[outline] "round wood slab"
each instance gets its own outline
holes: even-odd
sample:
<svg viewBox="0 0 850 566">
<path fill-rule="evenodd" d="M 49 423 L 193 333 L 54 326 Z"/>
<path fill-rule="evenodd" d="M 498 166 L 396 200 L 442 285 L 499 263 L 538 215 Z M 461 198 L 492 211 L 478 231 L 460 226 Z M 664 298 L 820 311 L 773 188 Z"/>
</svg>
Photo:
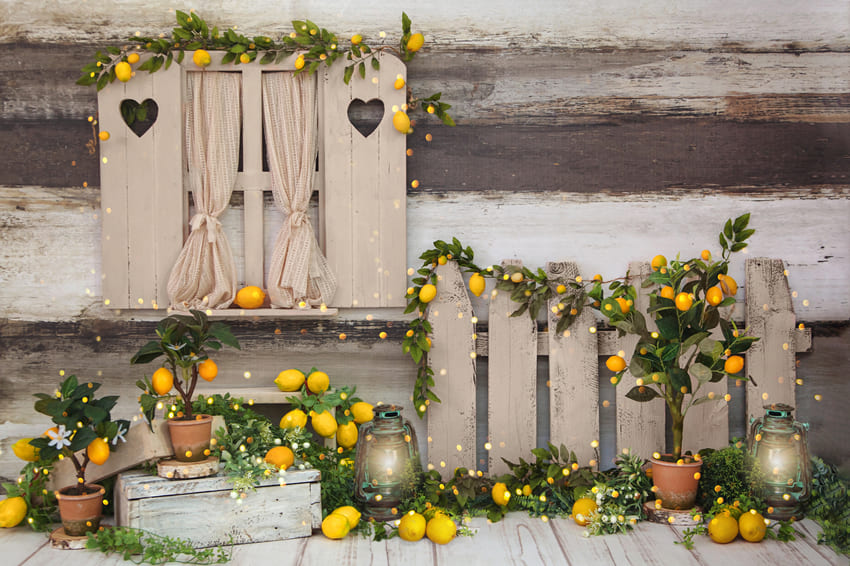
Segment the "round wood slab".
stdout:
<svg viewBox="0 0 850 566">
<path fill-rule="evenodd" d="M 76 536 L 66 535 L 64 527 L 60 527 L 54 530 L 49 537 L 53 548 L 69 550 L 85 549 L 88 538 L 87 536 Z"/>
<path fill-rule="evenodd" d="M 701 513 L 703 512 L 698 506 L 687 510 L 673 510 L 664 508 L 656 509 L 655 501 L 648 501 L 644 503 L 644 510 L 649 521 L 659 523 L 670 524 L 674 526 L 687 527 L 695 526 L 699 523 L 692 518 L 691 513 L 693 509 Z"/>
<path fill-rule="evenodd" d="M 207 459 L 196 462 L 183 462 L 172 459 L 161 460 L 157 464 L 157 476 L 170 479 L 190 479 L 206 477 L 214 475 L 218 472 L 218 466 L 219 460 L 215 457 L 208 457 Z"/>
</svg>

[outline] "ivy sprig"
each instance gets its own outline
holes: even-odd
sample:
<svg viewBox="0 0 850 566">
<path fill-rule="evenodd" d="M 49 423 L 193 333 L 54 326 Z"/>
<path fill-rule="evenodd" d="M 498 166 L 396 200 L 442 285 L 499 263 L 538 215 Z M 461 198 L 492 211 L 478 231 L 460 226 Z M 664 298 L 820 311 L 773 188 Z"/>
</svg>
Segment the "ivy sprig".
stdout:
<svg viewBox="0 0 850 566">
<path fill-rule="evenodd" d="M 86 548 L 107 554 L 118 553 L 125 560 L 140 564 L 146 563 L 156 565 L 171 562 L 190 564 L 220 564 L 229 562 L 232 555 L 232 545 L 226 549 L 221 546 L 195 550 L 190 540 L 162 536 L 144 530 L 127 527 L 102 527 L 98 532 L 87 534 Z"/>
</svg>

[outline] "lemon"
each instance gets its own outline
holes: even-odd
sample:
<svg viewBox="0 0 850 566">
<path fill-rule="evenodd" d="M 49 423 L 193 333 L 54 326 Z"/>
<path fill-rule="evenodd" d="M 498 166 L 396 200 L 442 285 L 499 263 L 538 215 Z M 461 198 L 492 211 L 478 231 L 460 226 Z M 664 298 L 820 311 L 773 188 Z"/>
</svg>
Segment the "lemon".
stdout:
<svg viewBox="0 0 850 566">
<path fill-rule="evenodd" d="M 346 518 L 349 524 L 350 529 L 354 529 L 359 523 L 361 516 L 361 512 L 352 506 L 343 506 L 334 510 L 331 514 L 336 514 L 341 515 Z"/>
<path fill-rule="evenodd" d="M 168 394 L 172 389 L 174 381 L 174 377 L 171 371 L 166 368 L 162 367 L 155 371 L 152 377 L 152 386 L 156 394 L 160 396 Z"/>
<path fill-rule="evenodd" d="M 347 535 L 351 527 L 346 517 L 340 514 L 330 513 L 322 522 L 321 528 L 323 533 L 327 538 L 334 539 L 342 539 Z"/>
<path fill-rule="evenodd" d="M 720 280 L 720 285 L 721 289 L 725 295 L 730 296 L 736 295 L 738 289 L 738 285 L 734 278 L 727 275 L 723 276 L 718 276 Z"/>
<path fill-rule="evenodd" d="M 306 379 L 304 373 L 296 369 L 290 369 L 280 372 L 274 382 L 282 392 L 291 392 L 298 391 L 304 383 L 305 379 Z"/>
<path fill-rule="evenodd" d="M 711 253 L 708 249 L 704 249 L 701 253 L 701 258 L 705 261 L 710 261 L 711 257 Z"/>
<path fill-rule="evenodd" d="M 244 64 L 248 64 L 251 60 L 250 56 L 246 53 L 242 53 L 240 56 L 240 62 Z"/>
<path fill-rule="evenodd" d="M 609 357 L 606 361 L 606 367 L 611 371 L 617 373 L 624 370 L 626 367 L 626 362 L 624 358 L 618 355 L 614 355 Z"/>
<path fill-rule="evenodd" d="M 623 314 L 627 314 L 630 310 L 631 305 L 630 304 L 625 298 L 621 297 L 618 297 L 614 299 L 619 305 Z"/>
<path fill-rule="evenodd" d="M 314 430 L 321 436 L 326 438 L 330 438 L 334 436 L 338 428 L 337 423 L 333 415 L 327 409 L 321 413 L 312 413 L 311 423 Z"/>
<path fill-rule="evenodd" d="M 419 293 L 419 298 L 420 302 L 424 303 L 428 303 L 432 301 L 436 296 L 437 292 L 436 286 L 430 283 L 422 286 Z"/>
<path fill-rule="evenodd" d="M 660 292 L 660 296 L 667 299 L 674 300 L 675 296 L 675 290 L 670 286 L 663 286 Z"/>
<path fill-rule="evenodd" d="M 738 521 L 739 532 L 744 539 L 750 542 L 759 542 L 765 537 L 767 528 L 764 517 L 759 513 L 754 510 L 750 511 L 741 515 Z"/>
<path fill-rule="evenodd" d="M 350 410 L 354 418 L 354 422 L 358 424 L 369 422 L 373 419 L 374 415 L 373 407 L 371 404 L 361 401 L 351 405 Z"/>
<path fill-rule="evenodd" d="M 469 283 L 469 291 L 477 297 L 479 298 L 486 288 L 486 280 L 482 275 L 478 273 L 474 273 L 470 278 Z"/>
<path fill-rule="evenodd" d="M 706 302 L 712 306 L 716 306 L 722 302 L 723 298 L 723 294 L 721 288 L 716 286 L 714 286 L 707 289 L 706 294 Z"/>
<path fill-rule="evenodd" d="M 394 89 L 399 90 L 405 87 L 405 81 L 402 77 L 398 77 L 394 83 Z"/>
<path fill-rule="evenodd" d="M 496 482 L 491 490 L 491 495 L 493 500 L 497 505 L 504 506 L 508 504 L 510 498 L 510 494 L 507 489 L 506 484 L 501 482 Z"/>
<path fill-rule="evenodd" d="M 34 462 L 39 459 L 39 449 L 31 445 L 30 442 L 33 438 L 21 438 L 12 445 L 12 450 L 17 457 L 25 461 Z"/>
<path fill-rule="evenodd" d="M 338 445 L 345 449 L 350 449 L 356 445 L 358 438 L 358 431 L 356 423 L 353 420 L 345 424 L 338 425 L 336 433 L 336 441 Z"/>
<path fill-rule="evenodd" d="M 423 46 L 424 42 L 424 36 L 420 33 L 414 33 L 409 39 L 407 43 L 407 50 L 411 52 L 417 52 Z"/>
<path fill-rule="evenodd" d="M 710 521 L 708 527 L 708 532 L 710 537 L 714 542 L 724 544 L 731 542 L 737 537 L 738 531 L 738 523 L 732 516 L 725 514 L 719 514 Z"/>
<path fill-rule="evenodd" d="M 731 374 L 735 374 L 739 372 L 743 369 L 744 364 L 744 360 L 741 356 L 733 355 L 728 358 L 725 362 L 724 367 L 724 372 Z"/>
<path fill-rule="evenodd" d="M 561 294 L 565 293 L 567 289 L 565 285 L 561 284 L 559 284 L 556 288 L 556 293 Z"/>
<path fill-rule="evenodd" d="M 127 60 L 128 63 L 133 64 L 137 63 L 140 59 L 140 57 L 138 53 L 132 53 L 128 55 Z"/>
<path fill-rule="evenodd" d="M 516 272 L 511 275 L 510 280 L 515 283 L 519 283 L 523 281 L 524 277 L 523 273 L 519 272 Z"/>
<path fill-rule="evenodd" d="M 281 429 L 298 428 L 305 428 L 307 423 L 307 414 L 299 409 L 293 409 L 285 414 L 282 418 L 279 425 Z"/>
<path fill-rule="evenodd" d="M 7 528 L 15 527 L 23 521 L 27 513 L 27 505 L 25 500 L 21 497 L 11 497 L 0 502 L 0 527 Z"/>
<path fill-rule="evenodd" d="M 352 45 L 359 45 L 362 41 L 362 35 L 358 34 L 356 34 L 351 37 L 351 41 Z"/>
<path fill-rule="evenodd" d="M 284 470 L 288 469 L 294 462 L 294 453 L 289 447 L 283 446 L 276 446 L 268 450 L 264 458 L 264 461 L 277 467 Z"/>
<path fill-rule="evenodd" d="M 101 141 L 106 141 L 111 137 L 109 132 L 104 130 L 99 132 L 98 136 Z"/>
<path fill-rule="evenodd" d="M 212 359 L 208 359 L 199 364 L 198 368 L 198 372 L 201 378 L 209 382 L 214 380 L 218 373 L 218 368 L 216 363 Z"/>
<path fill-rule="evenodd" d="M 658 271 L 662 267 L 667 266 L 667 260 L 665 256 L 659 254 L 653 257 L 651 261 L 651 266 L 653 271 Z"/>
<path fill-rule="evenodd" d="M 425 534 L 426 528 L 426 521 L 424 516 L 414 511 L 410 511 L 400 520 L 398 528 L 399 536 L 403 540 L 415 542 L 422 539 Z"/>
<path fill-rule="evenodd" d="M 121 61 L 115 65 L 115 74 L 117 79 L 122 82 L 128 82 L 132 75 L 132 69 L 130 64 L 125 61 Z"/>
<path fill-rule="evenodd" d="M 109 443 L 100 437 L 97 437 L 88 444 L 87 449 L 87 454 L 90 461 L 97 465 L 103 465 L 108 459 L 110 455 Z"/>
<path fill-rule="evenodd" d="M 237 306 L 244 309 L 255 309 L 262 306 L 266 296 L 265 292 L 257 286 L 246 286 L 238 291 L 234 301 Z"/>
<path fill-rule="evenodd" d="M 581 526 L 585 526 L 590 522 L 592 514 L 596 512 L 597 508 L 597 504 L 594 499 L 586 498 L 581 498 L 576 500 L 572 509 L 572 517 L 577 524 Z"/>
<path fill-rule="evenodd" d="M 196 49 L 193 55 L 193 61 L 197 66 L 202 68 L 208 66 L 211 62 L 211 58 L 209 52 L 203 49 Z"/>
<path fill-rule="evenodd" d="M 677 309 L 681 311 L 688 311 L 691 307 L 693 303 L 693 299 L 691 298 L 690 294 L 684 292 L 680 292 L 674 299 L 675 303 Z"/>
<path fill-rule="evenodd" d="M 313 394 L 319 394 L 327 390 L 329 386 L 329 377 L 325 372 L 319 371 L 314 371 L 307 377 L 307 387 Z"/>
<path fill-rule="evenodd" d="M 433 542 L 439 544 L 448 544 L 456 535 L 457 531 L 457 527 L 453 520 L 447 516 L 441 513 L 437 513 L 426 525 L 426 536 Z"/>
<path fill-rule="evenodd" d="M 523 496 L 531 496 L 533 492 L 531 487 L 528 483 L 522 487 L 522 492 Z"/>
<path fill-rule="evenodd" d="M 408 133 L 410 129 L 410 120 L 407 114 L 400 110 L 394 113 L 393 120 L 393 125 L 395 129 L 404 134 Z"/>
<path fill-rule="evenodd" d="M 305 65 L 305 60 L 303 55 L 299 55 L 296 60 L 294 64 L 294 65 L 297 71 L 298 70 L 302 69 Z"/>
</svg>

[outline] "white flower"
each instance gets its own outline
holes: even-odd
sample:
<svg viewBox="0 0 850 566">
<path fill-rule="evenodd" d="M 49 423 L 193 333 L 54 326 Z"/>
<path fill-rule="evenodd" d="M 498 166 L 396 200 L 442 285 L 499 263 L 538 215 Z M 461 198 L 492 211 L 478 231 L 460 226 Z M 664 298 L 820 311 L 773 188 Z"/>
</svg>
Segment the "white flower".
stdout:
<svg viewBox="0 0 850 566">
<path fill-rule="evenodd" d="M 54 432 L 52 428 L 47 433 L 51 440 L 49 443 L 50 446 L 54 446 L 58 450 L 62 450 L 64 446 L 70 446 L 71 442 L 68 438 L 72 435 L 72 431 L 67 431 L 65 425 L 59 425 L 58 429 Z"/>
<path fill-rule="evenodd" d="M 122 427 L 124 426 L 119 425 L 116 435 L 112 440 L 112 445 L 116 445 L 119 439 L 124 443 L 126 443 L 125 433 L 129 430 Z"/>
<path fill-rule="evenodd" d="M 297 450 L 299 448 L 299 444 L 297 443 L 292 443 L 291 446 L 292 450 Z"/>
<path fill-rule="evenodd" d="M 309 449 L 311 445 L 309 442 L 304 442 L 303 444 L 303 448 L 305 449 Z"/>
<path fill-rule="evenodd" d="M 279 438 L 275 438 L 274 440 L 274 444 L 276 445 L 280 445 L 281 443 L 281 439 Z"/>
</svg>

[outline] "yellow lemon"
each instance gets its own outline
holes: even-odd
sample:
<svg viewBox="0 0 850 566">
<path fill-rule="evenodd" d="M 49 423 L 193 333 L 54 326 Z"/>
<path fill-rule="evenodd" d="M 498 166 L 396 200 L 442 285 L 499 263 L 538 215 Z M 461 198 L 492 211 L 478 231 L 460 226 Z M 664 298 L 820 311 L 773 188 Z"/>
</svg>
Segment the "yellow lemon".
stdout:
<svg viewBox="0 0 850 566">
<path fill-rule="evenodd" d="M 251 60 L 250 56 L 246 53 L 242 53 L 240 56 L 240 62 L 244 64 L 248 64 Z"/>
<path fill-rule="evenodd" d="M 286 413 L 281 419 L 279 427 L 283 429 L 296 428 L 305 428 L 307 423 L 307 414 L 299 409 L 293 409 Z"/>
<path fill-rule="evenodd" d="M 591 521 L 591 516 L 597 509 L 597 504 L 595 500 L 590 498 L 581 498 L 576 500 L 572 509 L 572 517 L 577 524 L 581 526 L 585 526 Z"/>
<path fill-rule="evenodd" d="M 609 357 L 606 361 L 606 367 L 611 371 L 616 373 L 622 371 L 626 368 L 626 362 L 624 358 L 618 355 L 614 355 Z"/>
<path fill-rule="evenodd" d="M 99 132 L 98 136 L 101 141 L 106 141 L 110 138 L 110 134 L 109 132 L 104 130 Z"/>
<path fill-rule="evenodd" d="M 268 450 L 264 458 L 264 461 L 277 467 L 280 469 L 285 470 L 292 466 L 295 458 L 293 452 L 289 447 L 283 446 L 276 446 Z"/>
<path fill-rule="evenodd" d="M 515 283 L 519 283 L 523 281 L 524 280 L 524 276 L 522 272 L 515 272 L 510 276 L 510 280 Z"/>
<path fill-rule="evenodd" d="M 327 390 L 329 386 L 329 377 L 325 372 L 319 371 L 314 371 L 307 377 L 307 387 L 313 394 L 319 394 Z"/>
<path fill-rule="evenodd" d="M 660 291 L 660 296 L 667 299 L 674 300 L 675 296 L 675 290 L 670 286 L 664 286 Z"/>
<path fill-rule="evenodd" d="M 504 506 L 508 504 L 510 498 L 510 494 L 507 488 L 505 483 L 498 482 L 494 484 L 491 490 L 491 495 L 493 500 L 497 505 Z"/>
<path fill-rule="evenodd" d="M 346 517 L 340 514 L 330 513 L 322 522 L 321 528 L 323 533 L 327 538 L 334 539 L 342 539 L 347 535 L 350 529 L 349 523 Z"/>
<path fill-rule="evenodd" d="M 625 298 L 621 297 L 618 297 L 614 299 L 619 305 L 623 314 L 627 314 L 630 310 L 631 305 L 629 303 Z"/>
<path fill-rule="evenodd" d="M 738 285 L 734 278 L 726 275 L 722 277 L 719 276 L 721 289 L 725 295 L 730 296 L 736 295 L 738 289 Z"/>
<path fill-rule="evenodd" d="M 34 462 L 39 459 L 39 449 L 31 445 L 30 442 L 33 438 L 21 438 L 12 445 L 12 450 L 17 457 L 25 461 Z"/>
<path fill-rule="evenodd" d="M 109 443 L 100 437 L 96 437 L 87 447 L 87 454 L 90 461 L 97 465 L 103 465 L 108 459 L 110 455 Z"/>
<path fill-rule="evenodd" d="M 419 298 L 420 302 L 425 303 L 429 303 L 435 298 L 437 293 L 437 289 L 435 285 L 429 283 L 422 286 L 419 293 Z"/>
<path fill-rule="evenodd" d="M 404 540 L 413 542 L 421 540 L 425 534 L 426 528 L 426 521 L 424 516 L 414 511 L 410 511 L 401 518 L 398 528 L 399 536 Z"/>
<path fill-rule="evenodd" d="M 266 296 L 265 292 L 257 286 L 246 286 L 238 291 L 234 301 L 237 306 L 244 309 L 255 309 L 262 306 Z"/>
<path fill-rule="evenodd" d="M 302 69 L 305 65 L 305 60 L 303 55 L 299 55 L 296 60 L 294 64 L 294 67 L 298 70 Z"/>
<path fill-rule="evenodd" d="M 393 125 L 395 129 L 404 134 L 408 133 L 410 129 L 410 120 L 407 114 L 400 110 L 394 113 L 393 120 Z"/>
<path fill-rule="evenodd" d="M 166 368 L 162 367 L 155 371 L 152 377 L 152 386 L 156 394 L 160 396 L 168 394 L 172 389 L 174 381 L 174 377 L 171 371 Z"/>
<path fill-rule="evenodd" d="M 400 77 L 395 80 L 394 85 L 395 90 L 399 90 L 405 87 L 405 80 Z"/>
<path fill-rule="evenodd" d="M 426 536 L 433 542 L 439 544 L 448 544 L 456 535 L 457 531 L 457 527 L 453 520 L 442 513 L 437 513 L 426 525 Z"/>
<path fill-rule="evenodd" d="M 351 41 L 352 45 L 359 45 L 362 41 L 362 35 L 358 34 L 355 35 L 351 37 Z"/>
<path fill-rule="evenodd" d="M 483 293 L 486 287 L 486 280 L 482 275 L 478 273 L 474 273 L 470 278 L 469 283 L 469 289 L 471 293 L 478 297 Z"/>
<path fill-rule="evenodd" d="M 731 542 L 737 537 L 738 531 L 738 522 L 731 516 L 727 514 L 719 514 L 710 521 L 708 527 L 708 532 L 710 537 L 714 542 L 724 544 Z"/>
<path fill-rule="evenodd" d="M 371 421 L 374 416 L 373 406 L 371 404 L 361 401 L 351 405 L 350 410 L 354 418 L 354 423 L 361 424 Z"/>
<path fill-rule="evenodd" d="M 701 253 L 701 258 L 705 261 L 710 261 L 711 257 L 711 253 L 708 249 L 704 249 Z"/>
<path fill-rule="evenodd" d="M 686 311 L 690 309 L 693 303 L 693 299 L 691 298 L 690 294 L 684 292 L 680 292 L 674 299 L 675 303 L 677 309 L 681 311 Z"/>
<path fill-rule="evenodd" d="M 741 515 L 738 521 L 739 532 L 744 539 L 750 542 L 759 542 L 765 537 L 767 528 L 764 517 L 759 513 L 754 510 L 750 511 Z"/>
<path fill-rule="evenodd" d="M 218 373 L 218 368 L 216 363 L 212 359 L 207 359 L 199 364 L 198 368 L 198 372 L 201 378 L 209 382 L 214 380 Z"/>
<path fill-rule="evenodd" d="M 208 51 L 201 49 L 196 49 L 193 55 L 193 61 L 197 66 L 202 68 L 210 65 L 211 61 L 211 57 Z"/>
<path fill-rule="evenodd" d="M 132 69 L 129 63 L 125 61 L 121 61 L 115 65 L 115 74 L 117 79 L 122 82 L 128 82 L 132 76 Z"/>
<path fill-rule="evenodd" d="M 140 57 L 138 53 L 132 53 L 128 55 L 127 60 L 128 63 L 133 64 L 137 63 L 140 59 Z"/>
<path fill-rule="evenodd" d="M 14 527 L 21 523 L 25 517 L 27 512 L 27 505 L 25 500 L 21 497 L 11 497 L 0 502 L 0 527 L 5 528 L 9 528 Z"/>
<path fill-rule="evenodd" d="M 345 424 L 338 425 L 336 433 L 336 441 L 338 445 L 345 449 L 353 448 L 356 444 L 358 439 L 358 431 L 356 423 L 353 420 Z"/>
<path fill-rule="evenodd" d="M 720 288 L 716 286 L 714 286 L 707 289 L 706 294 L 706 302 L 713 306 L 717 306 L 722 302 L 723 298 L 723 294 Z"/>
<path fill-rule="evenodd" d="M 280 372 L 274 382 L 282 392 L 291 392 L 298 391 L 304 383 L 306 378 L 302 371 L 295 369 L 290 369 Z"/>
<path fill-rule="evenodd" d="M 741 356 L 733 355 L 726 360 L 724 364 L 724 372 L 731 374 L 735 374 L 739 372 L 743 369 L 744 364 L 744 360 Z"/>
<path fill-rule="evenodd" d="M 346 518 L 348 522 L 351 529 L 355 528 L 359 523 L 361 516 L 361 512 L 352 506 L 343 506 L 334 510 L 331 514 L 337 514 L 341 515 Z"/>
<path fill-rule="evenodd" d="M 411 52 L 417 52 L 423 46 L 424 42 L 424 36 L 420 33 L 414 33 L 409 39 L 407 43 L 407 50 Z"/>
<path fill-rule="evenodd" d="M 661 268 L 667 265 L 667 260 L 665 256 L 659 254 L 653 257 L 651 261 L 651 266 L 653 271 L 657 271 Z"/>
<path fill-rule="evenodd" d="M 315 413 L 312 415 L 311 422 L 313 428 L 321 437 L 330 438 L 334 436 L 337 430 L 338 426 L 334 416 L 327 409 L 321 413 Z"/>
</svg>

